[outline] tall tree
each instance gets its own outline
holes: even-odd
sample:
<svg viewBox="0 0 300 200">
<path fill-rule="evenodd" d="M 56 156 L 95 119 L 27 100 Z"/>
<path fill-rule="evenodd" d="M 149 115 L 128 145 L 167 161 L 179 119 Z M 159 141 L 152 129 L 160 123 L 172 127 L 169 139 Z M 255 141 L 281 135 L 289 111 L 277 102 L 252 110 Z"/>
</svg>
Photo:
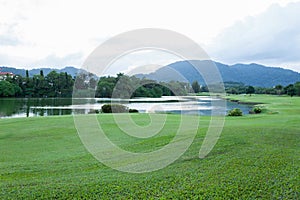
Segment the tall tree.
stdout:
<svg viewBox="0 0 300 200">
<path fill-rule="evenodd" d="M 199 83 L 197 82 L 199 81 L 194 81 L 192 84 L 192 88 L 194 92 L 195 93 L 199 93 L 201 88 L 200 87 Z"/>
<path fill-rule="evenodd" d="M 291 84 L 287 86 L 284 88 L 286 94 L 292 97 L 296 94 L 296 90 L 293 84 Z"/>
<path fill-rule="evenodd" d="M 300 82 L 296 82 L 294 85 L 296 95 L 299 96 L 300 96 Z"/>
<path fill-rule="evenodd" d="M 277 93 L 277 95 L 281 95 L 283 92 L 283 86 L 281 85 L 277 85 L 276 84 L 275 89 Z"/>
<path fill-rule="evenodd" d="M 246 90 L 246 94 L 249 94 L 251 97 L 251 94 L 255 93 L 255 88 L 252 86 L 248 86 Z"/>
</svg>

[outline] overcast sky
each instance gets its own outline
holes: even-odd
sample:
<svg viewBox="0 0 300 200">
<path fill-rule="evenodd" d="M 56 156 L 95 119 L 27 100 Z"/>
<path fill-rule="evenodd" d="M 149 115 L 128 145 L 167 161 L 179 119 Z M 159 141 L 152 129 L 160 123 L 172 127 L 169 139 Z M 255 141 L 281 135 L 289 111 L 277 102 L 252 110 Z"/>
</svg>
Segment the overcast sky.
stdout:
<svg viewBox="0 0 300 200">
<path fill-rule="evenodd" d="M 249 1 L 235 0 L 220 1 L 216 0 L 203 1 L 199 0 L 171 1 L 154 0 L 148 1 L 134 0 L 118 1 L 112 0 L 108 1 L 92 0 L 22 0 L 18 1 L 10 0 L 0 0 L 0 66 L 8 66 L 22 68 L 53 67 L 60 68 L 67 66 L 81 67 L 87 56 L 99 45 L 105 40 L 123 32 L 141 28 L 158 28 L 169 29 L 185 35 L 200 44 L 212 59 L 227 64 L 255 62 L 271 66 L 277 66 L 292 69 L 300 72 L 300 1 L 278 0 L 253 0 Z M 158 60 L 162 57 L 157 55 L 158 63 L 137 63 L 141 65 L 145 64 L 158 65 L 167 64 L 172 61 L 168 55 L 165 60 Z M 141 55 L 139 59 L 144 59 Z M 127 68 L 133 67 L 128 65 Z"/>
</svg>

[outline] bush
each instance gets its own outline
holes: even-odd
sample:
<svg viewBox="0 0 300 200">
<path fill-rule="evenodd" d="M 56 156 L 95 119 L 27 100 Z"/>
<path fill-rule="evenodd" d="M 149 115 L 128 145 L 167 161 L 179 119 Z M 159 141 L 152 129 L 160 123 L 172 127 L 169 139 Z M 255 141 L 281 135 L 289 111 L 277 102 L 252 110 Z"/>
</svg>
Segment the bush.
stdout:
<svg viewBox="0 0 300 200">
<path fill-rule="evenodd" d="M 254 107 L 253 110 L 254 113 L 257 114 L 261 113 L 262 111 L 263 110 L 259 107 Z"/>
<path fill-rule="evenodd" d="M 238 108 L 235 108 L 233 109 L 228 112 L 228 116 L 242 116 L 243 115 L 242 111 Z"/>
<path fill-rule="evenodd" d="M 129 113 L 138 113 L 140 112 L 136 109 L 129 109 Z"/>
<path fill-rule="evenodd" d="M 101 108 L 102 112 L 105 113 L 125 113 L 129 111 L 128 107 L 121 104 L 104 104 Z"/>
</svg>

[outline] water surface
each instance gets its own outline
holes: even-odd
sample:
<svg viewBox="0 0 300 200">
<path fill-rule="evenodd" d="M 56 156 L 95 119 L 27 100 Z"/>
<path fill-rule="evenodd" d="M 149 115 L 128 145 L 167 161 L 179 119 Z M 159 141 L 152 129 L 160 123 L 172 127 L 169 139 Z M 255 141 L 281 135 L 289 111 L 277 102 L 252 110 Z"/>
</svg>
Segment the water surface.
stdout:
<svg viewBox="0 0 300 200">
<path fill-rule="evenodd" d="M 212 108 L 218 110 L 218 108 L 212 106 L 212 101 L 222 104 L 224 100 L 221 99 L 208 97 L 185 96 L 183 97 L 173 97 L 151 98 L 138 98 L 125 100 L 104 98 L 85 98 L 81 99 L 63 98 L 0 98 L 0 118 L 28 117 L 41 116 L 64 115 L 69 115 L 73 114 L 75 109 L 80 111 L 86 114 L 101 110 L 102 105 L 108 102 L 122 103 L 130 108 L 136 109 L 143 113 L 153 112 L 158 113 L 162 112 L 166 113 L 187 114 L 211 115 Z M 226 111 L 227 111 L 233 108 L 239 108 L 247 115 L 252 106 L 239 104 L 227 101 Z"/>
</svg>

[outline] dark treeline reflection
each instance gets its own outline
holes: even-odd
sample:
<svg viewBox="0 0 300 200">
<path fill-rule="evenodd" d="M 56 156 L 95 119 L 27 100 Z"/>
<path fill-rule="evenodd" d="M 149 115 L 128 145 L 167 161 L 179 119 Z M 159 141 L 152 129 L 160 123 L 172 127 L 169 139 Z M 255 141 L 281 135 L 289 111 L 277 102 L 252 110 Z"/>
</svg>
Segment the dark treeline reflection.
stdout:
<svg viewBox="0 0 300 200">
<path fill-rule="evenodd" d="M 24 98 L 0 99 L 0 117 L 10 117 L 14 116 L 18 117 L 18 116 L 22 117 L 37 116 L 60 115 L 67 115 L 72 114 L 72 110 L 70 109 L 56 108 L 46 108 L 48 107 L 65 106 L 72 105 L 72 99 L 68 98 L 63 99 L 61 98 L 49 98 L 45 99 L 39 98 L 29 98 L 31 99 Z"/>
</svg>

